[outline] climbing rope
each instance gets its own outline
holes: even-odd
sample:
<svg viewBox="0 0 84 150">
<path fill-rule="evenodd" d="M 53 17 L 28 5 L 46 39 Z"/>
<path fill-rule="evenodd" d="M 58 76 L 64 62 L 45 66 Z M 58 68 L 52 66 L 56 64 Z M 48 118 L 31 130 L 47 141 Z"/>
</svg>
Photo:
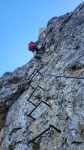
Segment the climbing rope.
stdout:
<svg viewBox="0 0 84 150">
<path fill-rule="evenodd" d="M 61 78 L 59 77 L 66 78 L 71 78 L 80 79 L 84 79 L 84 77 L 72 76 L 60 75 L 52 74 L 48 73 L 44 73 L 44 75 L 49 76 L 55 76 L 57 78 Z M 42 74 L 42 73 L 41 72 L 41 74 Z"/>
<path fill-rule="evenodd" d="M 80 76 L 73 76 L 61 75 L 52 74 L 48 73 L 43 73 L 42 75 L 42 72 L 38 71 L 41 69 L 39 68 L 40 69 L 36 68 L 37 72 L 39 72 L 42 76 L 46 75 L 47 76 L 55 76 L 57 78 L 62 78 L 60 77 L 64 78 L 68 78 L 66 79 L 70 78 L 74 79 L 72 78 L 76 79 L 80 79 L 84 80 L 84 77 Z M 46 53 L 48 54 L 47 51 Z"/>
</svg>

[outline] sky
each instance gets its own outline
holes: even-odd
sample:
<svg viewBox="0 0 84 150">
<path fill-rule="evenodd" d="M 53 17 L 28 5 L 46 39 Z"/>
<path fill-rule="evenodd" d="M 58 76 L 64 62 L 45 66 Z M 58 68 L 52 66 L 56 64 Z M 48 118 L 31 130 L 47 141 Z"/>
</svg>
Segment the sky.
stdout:
<svg viewBox="0 0 84 150">
<path fill-rule="evenodd" d="M 31 52 L 28 52 L 27 47 L 27 46 L 30 40 L 35 41 L 38 39 L 38 32 L 39 28 L 46 27 L 47 23 L 51 18 L 55 16 L 59 16 L 65 14 L 65 13 L 73 11 L 83 0 L 0 0 L 0 77 L 3 73 L 7 72 L 11 72 L 18 67 L 20 67 L 28 62 L 33 56 Z"/>
</svg>

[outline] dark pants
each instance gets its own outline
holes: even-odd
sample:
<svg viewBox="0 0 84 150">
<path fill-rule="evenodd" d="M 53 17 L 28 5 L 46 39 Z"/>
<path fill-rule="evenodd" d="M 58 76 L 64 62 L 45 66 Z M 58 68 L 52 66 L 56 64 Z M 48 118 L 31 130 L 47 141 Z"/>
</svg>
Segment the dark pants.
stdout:
<svg viewBox="0 0 84 150">
<path fill-rule="evenodd" d="M 34 52 L 35 50 L 36 52 L 35 58 L 39 59 L 40 61 L 41 59 L 42 54 L 45 52 L 45 47 L 44 46 L 39 49 L 36 45 L 34 48 Z"/>
</svg>

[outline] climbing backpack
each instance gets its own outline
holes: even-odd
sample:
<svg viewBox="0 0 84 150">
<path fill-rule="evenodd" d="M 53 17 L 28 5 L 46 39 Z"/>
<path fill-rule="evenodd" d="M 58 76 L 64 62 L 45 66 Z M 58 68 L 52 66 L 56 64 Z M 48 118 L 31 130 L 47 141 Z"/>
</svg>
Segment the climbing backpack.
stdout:
<svg viewBox="0 0 84 150">
<path fill-rule="evenodd" d="M 31 41 L 28 45 L 28 49 L 31 51 L 32 51 L 35 45 L 35 43 Z"/>
</svg>

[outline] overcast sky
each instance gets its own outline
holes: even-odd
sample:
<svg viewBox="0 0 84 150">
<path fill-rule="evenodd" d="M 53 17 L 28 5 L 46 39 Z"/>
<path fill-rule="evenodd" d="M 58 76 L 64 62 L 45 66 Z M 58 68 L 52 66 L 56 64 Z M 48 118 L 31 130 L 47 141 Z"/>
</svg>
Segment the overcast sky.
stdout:
<svg viewBox="0 0 84 150">
<path fill-rule="evenodd" d="M 39 28 L 44 27 L 46 27 L 48 20 L 55 16 L 59 16 L 71 11 L 72 11 L 84 0 L 0 0 L 0 75 L 1 75 L 5 72 L 9 71 L 13 71 L 14 69 L 23 65 L 27 63 L 32 57 L 32 53 L 30 52 L 28 52 L 27 47 L 28 42 L 32 40 L 35 41 L 38 39 L 38 32 Z"/>
</svg>

